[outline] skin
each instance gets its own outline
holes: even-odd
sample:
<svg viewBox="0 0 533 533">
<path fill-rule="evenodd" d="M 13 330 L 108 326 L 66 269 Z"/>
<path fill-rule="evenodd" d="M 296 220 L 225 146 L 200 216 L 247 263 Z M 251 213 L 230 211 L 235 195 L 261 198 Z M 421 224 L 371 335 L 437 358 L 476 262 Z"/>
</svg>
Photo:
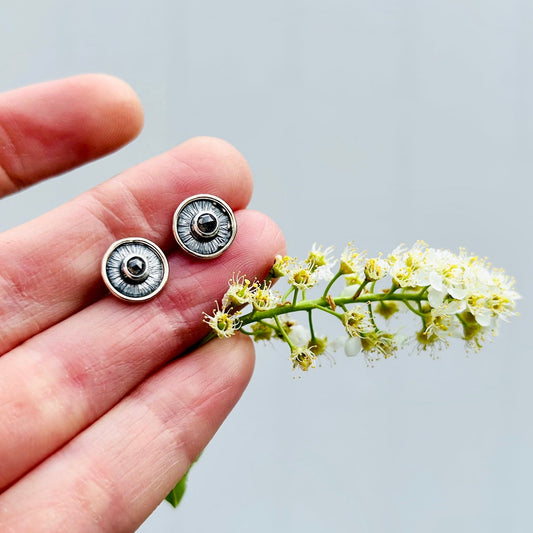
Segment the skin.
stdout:
<svg viewBox="0 0 533 533">
<path fill-rule="evenodd" d="M 164 498 L 215 433 L 246 387 L 253 369 L 254 357 L 252 342 L 241 336 L 212 342 L 182 357 L 177 357 L 207 333 L 201 312 L 210 312 L 235 271 L 264 278 L 276 254 L 285 252 L 283 237 L 273 222 L 262 214 L 245 209 L 252 192 L 251 173 L 243 157 L 230 144 L 215 138 L 195 138 L 128 170 L 45 215 L 0 235 L 0 530 L 4 532 L 49 531 L 111 532 L 134 531 Z M 133 90 L 121 80 L 102 75 L 86 75 L 23 88 L 0 95 L 0 193 L 1 197 L 116 150 L 139 134 L 143 120 L 141 105 Z M 140 304 L 125 303 L 108 294 L 100 276 L 100 259 L 113 241 L 130 236 L 146 237 L 162 247 L 170 261 L 170 280 L 156 299 Z M 177 250 L 170 224 L 175 207 L 186 197 L 200 193 L 216 194 L 233 208 L 240 230 L 228 252 L 210 262 L 194 259 Z"/>
</svg>

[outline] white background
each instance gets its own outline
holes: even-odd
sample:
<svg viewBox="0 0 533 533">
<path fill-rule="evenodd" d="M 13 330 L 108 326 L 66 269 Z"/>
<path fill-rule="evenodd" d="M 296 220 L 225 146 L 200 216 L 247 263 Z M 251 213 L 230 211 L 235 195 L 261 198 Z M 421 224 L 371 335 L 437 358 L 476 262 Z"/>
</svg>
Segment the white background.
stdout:
<svg viewBox="0 0 533 533">
<path fill-rule="evenodd" d="M 533 435 L 531 424 L 533 363 L 531 356 L 531 197 L 533 121 L 533 4 L 527 0 L 281 1 L 105 1 L 31 0 L 23 2 L 0 1 L 0 90 L 83 72 L 106 72 L 126 79 L 138 93 L 145 107 L 146 125 L 139 139 L 115 155 L 1 202 L 0 229 L 11 227 L 66 201 L 95 184 L 194 135 L 215 135 L 229 140 L 245 154 L 254 172 L 256 186 L 252 207 L 266 212 L 283 228 L 291 255 L 305 256 L 312 243 L 334 244 L 339 252 L 349 240 L 373 254 L 422 238 L 434 247 L 465 247 L 513 273 L 524 299 L 519 306 L 522 315 L 504 328 L 500 336 L 478 355 L 465 356 L 461 343 L 442 353 L 439 361 L 408 351 L 368 369 L 361 358 L 349 359 L 337 353 L 335 367 L 325 366 L 294 380 L 284 345 L 259 347 L 256 372 L 242 399 L 191 473 L 189 489 L 178 511 L 163 503 L 139 530 L 143 533 L 169 531 L 237 533 L 252 532 L 532 532 L 530 513 Z"/>
</svg>

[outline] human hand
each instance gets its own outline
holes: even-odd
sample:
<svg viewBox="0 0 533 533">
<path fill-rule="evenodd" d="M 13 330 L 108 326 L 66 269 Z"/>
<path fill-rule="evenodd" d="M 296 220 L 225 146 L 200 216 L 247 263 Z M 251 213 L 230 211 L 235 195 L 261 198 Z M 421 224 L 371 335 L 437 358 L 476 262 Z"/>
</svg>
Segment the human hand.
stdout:
<svg viewBox="0 0 533 533">
<path fill-rule="evenodd" d="M 276 253 L 283 253 L 283 238 L 273 223 L 260 213 L 243 210 L 251 197 L 252 183 L 247 163 L 233 147 L 217 139 L 197 138 L 128 170 L 50 213 L 0 235 L 0 493 L 0 530 L 4 532 L 45 531 L 133 531 L 162 500 L 209 441 L 246 386 L 253 368 L 253 346 L 243 335 L 222 343 L 216 340 L 175 361 L 169 362 L 205 335 L 207 328 L 202 322 L 202 311 L 211 311 L 213 301 L 223 293 L 233 272 L 242 271 L 249 276 L 265 277 Z M 142 125 L 142 112 L 136 95 L 121 81 L 106 76 L 87 75 L 25 88 L 0 95 L 0 196 L 113 151 L 135 136 Z M 171 229 L 172 212 L 183 199 L 199 192 L 221 196 L 234 210 L 240 228 L 234 244 L 221 257 L 210 261 L 195 260 L 178 252 L 169 254 L 170 280 L 157 298 L 142 304 L 127 304 L 107 294 L 100 276 L 100 260 L 112 241 L 129 236 L 147 237 L 168 252 L 176 248 Z"/>
</svg>

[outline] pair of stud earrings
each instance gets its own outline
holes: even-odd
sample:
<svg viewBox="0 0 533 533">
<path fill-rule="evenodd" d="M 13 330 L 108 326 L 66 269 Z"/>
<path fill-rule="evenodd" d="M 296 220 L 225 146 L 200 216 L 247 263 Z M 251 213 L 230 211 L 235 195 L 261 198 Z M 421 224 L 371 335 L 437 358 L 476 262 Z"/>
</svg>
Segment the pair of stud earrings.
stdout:
<svg viewBox="0 0 533 533">
<path fill-rule="evenodd" d="M 163 252 L 155 243 L 143 238 L 125 238 L 113 243 L 104 255 L 102 262 L 102 276 L 111 293 L 126 301 L 143 301 L 151 299 L 162 290 L 168 279 L 169 271 L 168 262 Z M 222 254 L 233 242 L 237 229 L 235 217 L 230 207 L 221 199 L 213 195 L 203 194 L 189 197 L 180 204 L 174 214 L 172 227 L 175 238 L 181 248 L 190 255 L 204 259 L 215 258 Z"/>
</svg>

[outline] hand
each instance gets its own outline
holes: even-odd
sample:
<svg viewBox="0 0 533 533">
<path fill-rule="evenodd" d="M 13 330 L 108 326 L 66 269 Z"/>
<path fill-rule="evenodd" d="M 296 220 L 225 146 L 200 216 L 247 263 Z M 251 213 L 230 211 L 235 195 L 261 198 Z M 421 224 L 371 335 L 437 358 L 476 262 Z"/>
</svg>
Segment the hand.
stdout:
<svg viewBox="0 0 533 533">
<path fill-rule="evenodd" d="M 177 360 L 170 361 L 208 333 L 201 312 L 211 312 L 214 300 L 222 295 L 232 274 L 239 271 L 251 276 L 264 277 L 276 253 L 283 253 L 283 238 L 273 223 L 260 213 L 244 210 L 253 191 L 249 168 L 240 154 L 227 143 L 213 138 L 196 138 L 125 172 L 42 217 L 0 235 L 0 381 L 0 493 L 0 524 L 1 532 L 50 531 L 133 531 L 165 497 L 216 431 L 244 390 L 253 369 L 253 346 L 243 335 L 223 342 L 214 341 Z M 108 76 L 86 75 L 9 92 L 0 96 L 0 196 L 113 151 L 135 136 L 142 125 L 142 112 L 137 97 L 126 84 Z M 128 304 L 108 295 L 99 273 L 102 256 L 113 241 L 129 236 L 145 237 L 160 245 L 169 255 L 170 279 L 163 291 L 148 303 Z M 177 251 L 171 228 L 172 213 L 183 199 L 197 193 L 212 193 L 224 199 L 234 209 L 240 230 L 235 241 L 221 257 L 208 261 L 195 260 Z"/>
</svg>

